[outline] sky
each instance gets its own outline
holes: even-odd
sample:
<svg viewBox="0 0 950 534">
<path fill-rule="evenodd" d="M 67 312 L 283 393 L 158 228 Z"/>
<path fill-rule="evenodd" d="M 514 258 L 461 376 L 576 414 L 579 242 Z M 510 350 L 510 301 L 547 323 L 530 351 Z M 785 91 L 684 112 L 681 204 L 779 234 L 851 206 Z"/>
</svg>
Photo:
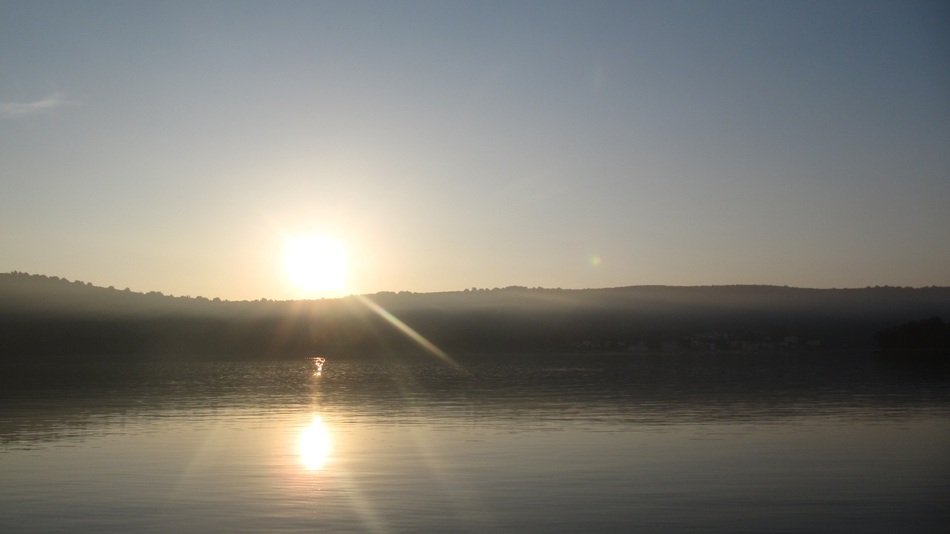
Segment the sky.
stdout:
<svg viewBox="0 0 950 534">
<path fill-rule="evenodd" d="M 942 2 L 697 2 L 457 2 L 194 2 L 0 1 L 0 272 L 23 271 L 142 291 L 233 299 L 319 297 L 293 283 L 284 263 L 288 240 L 322 236 L 346 250 L 346 286 L 333 294 L 390 291 L 431 292 L 516 285 L 573 288 L 637 285 L 769 284 L 815 287 L 950 285 L 950 8 Z"/>
</svg>

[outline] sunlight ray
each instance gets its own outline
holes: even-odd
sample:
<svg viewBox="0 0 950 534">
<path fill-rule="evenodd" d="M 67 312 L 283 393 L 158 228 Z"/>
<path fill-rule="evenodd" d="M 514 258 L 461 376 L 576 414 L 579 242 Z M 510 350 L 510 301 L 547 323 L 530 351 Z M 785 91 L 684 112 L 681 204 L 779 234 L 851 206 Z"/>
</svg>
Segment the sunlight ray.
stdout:
<svg viewBox="0 0 950 534">
<path fill-rule="evenodd" d="M 448 365 L 462 372 L 467 373 L 469 372 L 452 358 L 448 354 L 411 327 L 370 299 L 361 295 L 356 295 L 357 300 L 385 320 L 427 351 L 435 356 Z"/>
</svg>

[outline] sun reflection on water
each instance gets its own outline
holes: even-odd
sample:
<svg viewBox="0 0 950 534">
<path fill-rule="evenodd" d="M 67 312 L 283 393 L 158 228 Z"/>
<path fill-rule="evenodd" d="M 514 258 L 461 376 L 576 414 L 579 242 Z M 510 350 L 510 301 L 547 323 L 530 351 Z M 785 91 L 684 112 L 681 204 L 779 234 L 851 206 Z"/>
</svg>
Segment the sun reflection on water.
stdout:
<svg viewBox="0 0 950 534">
<path fill-rule="evenodd" d="M 300 460 L 305 469 L 312 471 L 321 470 L 326 464 L 329 458 L 332 446 L 331 432 L 318 415 L 314 415 L 312 422 L 303 429 L 298 437 L 297 446 Z"/>
<path fill-rule="evenodd" d="M 311 359 L 314 365 L 314 371 L 313 376 L 318 377 L 322 376 L 323 367 L 327 359 L 323 357 L 315 357 Z"/>
</svg>

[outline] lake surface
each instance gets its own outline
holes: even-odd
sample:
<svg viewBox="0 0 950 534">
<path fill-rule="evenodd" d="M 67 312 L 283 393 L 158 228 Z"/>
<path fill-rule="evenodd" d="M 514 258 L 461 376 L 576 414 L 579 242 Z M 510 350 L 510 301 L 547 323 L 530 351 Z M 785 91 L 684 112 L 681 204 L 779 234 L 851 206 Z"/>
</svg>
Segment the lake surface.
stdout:
<svg viewBox="0 0 950 534">
<path fill-rule="evenodd" d="M 319 377 L 308 360 L 265 363 L 196 363 L 168 362 L 9 366 L 0 381 L 0 531 L 187 532 L 227 531 L 440 532 L 532 531 L 755 532 L 941 532 L 950 521 L 950 380 L 945 365 L 898 365 L 870 355 L 757 355 L 473 356 L 460 360 L 463 371 L 436 362 L 331 358 Z"/>
</svg>

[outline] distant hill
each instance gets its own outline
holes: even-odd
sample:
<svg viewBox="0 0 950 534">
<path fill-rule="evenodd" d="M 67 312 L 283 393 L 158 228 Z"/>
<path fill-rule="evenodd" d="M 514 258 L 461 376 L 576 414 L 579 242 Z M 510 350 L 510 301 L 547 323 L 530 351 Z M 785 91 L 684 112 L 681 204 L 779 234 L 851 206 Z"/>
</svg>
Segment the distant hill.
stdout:
<svg viewBox="0 0 950 534">
<path fill-rule="evenodd" d="M 808 350 L 871 347 L 876 333 L 906 322 L 950 315 L 950 287 L 911 288 L 813 289 L 753 285 L 680 287 L 650 286 L 573 290 L 516 287 L 423 294 L 400 292 L 307 301 L 226 301 L 133 292 L 40 275 L 0 273 L 0 358 L 100 356 L 123 357 L 212 357 L 283 358 L 318 352 L 346 356 L 417 351 L 418 345 L 393 324 L 393 316 L 445 350 L 470 352 L 487 351 L 703 351 Z M 381 315 L 368 301 L 387 311 Z"/>
</svg>

